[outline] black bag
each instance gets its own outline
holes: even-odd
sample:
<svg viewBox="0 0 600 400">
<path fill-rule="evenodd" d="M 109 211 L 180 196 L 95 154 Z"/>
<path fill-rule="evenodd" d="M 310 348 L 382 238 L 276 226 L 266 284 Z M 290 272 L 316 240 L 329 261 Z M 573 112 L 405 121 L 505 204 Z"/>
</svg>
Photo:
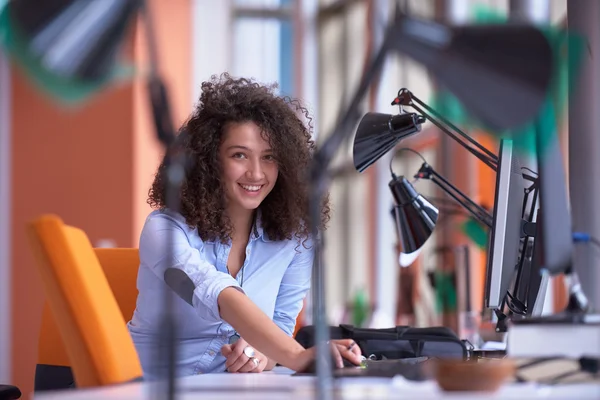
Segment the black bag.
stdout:
<svg viewBox="0 0 600 400">
<path fill-rule="evenodd" d="M 352 339 L 358 344 L 364 356 L 371 360 L 398 359 L 422 357 L 449 358 L 467 359 L 469 355 L 469 350 L 466 342 L 460 340 L 453 331 L 445 327 L 416 328 L 405 326 L 398 326 L 394 328 L 384 329 L 354 328 L 354 326 L 341 324 L 337 327 L 330 326 L 330 339 Z M 298 331 L 295 338 L 305 348 L 314 346 L 314 326 L 305 326 Z"/>
</svg>

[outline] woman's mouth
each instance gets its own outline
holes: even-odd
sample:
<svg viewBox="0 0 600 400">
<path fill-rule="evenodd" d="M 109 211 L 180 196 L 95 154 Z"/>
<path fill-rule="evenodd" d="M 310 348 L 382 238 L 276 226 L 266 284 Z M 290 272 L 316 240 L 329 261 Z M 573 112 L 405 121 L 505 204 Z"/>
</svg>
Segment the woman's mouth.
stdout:
<svg viewBox="0 0 600 400">
<path fill-rule="evenodd" d="M 251 195 L 258 194 L 264 185 L 249 185 L 239 184 L 239 185 L 247 194 Z"/>
</svg>

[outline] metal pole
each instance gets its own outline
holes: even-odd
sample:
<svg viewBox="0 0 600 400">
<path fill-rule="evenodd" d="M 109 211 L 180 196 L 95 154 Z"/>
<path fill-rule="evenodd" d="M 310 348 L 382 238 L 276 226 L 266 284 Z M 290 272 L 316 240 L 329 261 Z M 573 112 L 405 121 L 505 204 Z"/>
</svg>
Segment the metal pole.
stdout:
<svg viewBox="0 0 600 400">
<path fill-rule="evenodd" d="M 600 202 L 600 180 L 597 175 L 600 171 L 600 115 L 596 110 L 600 94 L 600 24 L 600 2 L 596 0 L 567 1 L 568 30 L 585 36 L 589 46 L 578 74 L 575 87 L 570 88 L 569 105 L 569 176 L 571 211 L 574 231 L 587 233 L 596 238 L 600 238 L 600 214 L 597 209 Z M 579 275 L 582 288 L 588 297 L 592 309 L 596 311 L 600 310 L 600 269 L 600 250 L 591 243 L 576 245 L 574 255 L 574 268 Z"/>
<path fill-rule="evenodd" d="M 11 76 L 8 58 L 0 50 L 0 213 L 1 217 L 0 222 L 0 382 L 11 382 L 11 353 L 12 319 L 11 286 L 12 265 L 11 260 L 11 232 L 12 228 L 11 207 L 12 192 L 11 187 L 11 142 Z"/>
<path fill-rule="evenodd" d="M 398 281 L 399 268 L 397 258 L 394 261 L 394 224 L 389 212 L 393 203 L 388 184 L 391 179 L 388 166 L 394 152 L 389 152 L 380 159 L 374 166 L 376 170 L 375 174 L 376 184 L 376 229 L 375 233 L 376 239 L 375 266 L 376 270 L 375 277 L 375 314 L 373 320 L 374 326 L 378 328 L 386 328 L 395 325 L 397 313 L 396 307 L 397 303 Z M 374 0 L 372 17 L 373 37 L 373 48 L 377 49 L 383 44 L 385 29 L 388 23 L 390 15 L 390 0 Z M 398 81 L 393 75 L 394 72 L 391 67 L 389 57 L 383 67 L 379 78 L 378 91 L 375 98 L 375 106 L 377 110 L 391 110 L 390 100 L 394 95 L 394 90 L 389 83 Z"/>
<path fill-rule="evenodd" d="M 471 193 L 471 186 L 476 180 L 474 163 L 478 160 L 465 154 L 464 149 L 449 136 L 440 131 L 440 150 L 439 155 L 440 159 L 437 164 L 444 175 L 451 181 L 463 187 L 468 186 L 469 188 L 467 195 Z M 438 0 L 435 4 L 435 14 L 438 21 L 452 25 L 458 25 L 465 24 L 468 20 L 469 0 Z M 453 247 L 461 244 L 461 239 L 456 234 L 455 227 L 458 223 L 455 216 L 448 216 L 448 222 L 440 228 L 440 247 Z M 441 314 L 442 324 L 458 333 L 459 329 L 458 309 L 450 310 L 442 309 Z M 449 275 L 456 272 L 453 255 L 448 252 L 442 252 L 439 256 L 442 270 Z M 455 157 L 458 153 L 461 157 Z M 442 197 L 447 196 L 443 192 Z"/>
</svg>

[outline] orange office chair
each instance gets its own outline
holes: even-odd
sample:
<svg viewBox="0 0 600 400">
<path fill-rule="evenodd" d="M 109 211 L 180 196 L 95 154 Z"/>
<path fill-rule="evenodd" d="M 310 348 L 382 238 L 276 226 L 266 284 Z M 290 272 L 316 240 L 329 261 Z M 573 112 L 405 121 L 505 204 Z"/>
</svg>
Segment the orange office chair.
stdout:
<svg viewBox="0 0 600 400">
<path fill-rule="evenodd" d="M 126 270 L 121 277 L 117 265 L 104 271 L 98 258 L 115 261 L 116 253 L 108 254 L 108 249 L 99 249 L 95 252 L 86 234 L 81 230 L 64 224 L 60 218 L 49 214 L 32 222 L 28 227 L 28 234 L 37 260 L 37 264 L 47 299 L 47 306 L 44 311 L 41 336 L 45 336 L 40 342 L 39 363 L 66 367 L 70 365 L 78 387 L 93 387 L 141 379 L 142 371 L 136 351 L 126 327 L 125 318 L 129 319 L 135 307 L 135 274 Z M 138 255 L 130 253 L 121 260 L 129 265 Z M 115 285 L 113 294 L 109 281 Z M 59 346 L 64 343 L 64 350 Z M 138 265 L 136 260 L 135 271 Z"/>
<path fill-rule="evenodd" d="M 48 303 L 47 301 L 44 305 L 38 345 L 38 358 L 35 373 L 34 391 L 52 390 L 69 388 L 75 384 L 67 353 Z M 120 308 L 125 321 L 131 320 L 136 305 L 137 293 L 136 281 L 139 264 L 139 253 L 137 248 L 96 248 L 95 252 L 114 295 Z"/>
</svg>

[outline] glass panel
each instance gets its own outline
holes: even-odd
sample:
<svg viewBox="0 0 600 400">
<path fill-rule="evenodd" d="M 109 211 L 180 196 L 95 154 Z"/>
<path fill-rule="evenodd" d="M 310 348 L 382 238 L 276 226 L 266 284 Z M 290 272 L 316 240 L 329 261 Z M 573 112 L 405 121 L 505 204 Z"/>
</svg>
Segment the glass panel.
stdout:
<svg viewBox="0 0 600 400">
<path fill-rule="evenodd" d="M 280 76 L 279 81 L 282 94 L 292 96 L 295 94 L 294 75 L 295 70 L 294 65 L 295 65 L 293 31 L 292 23 L 288 21 L 280 21 Z"/>
<path fill-rule="evenodd" d="M 291 22 L 271 19 L 264 20 L 260 19 L 241 18 L 234 22 L 234 38 L 233 75 L 254 78 L 259 82 L 268 83 L 279 82 L 279 94 L 293 94 L 294 90 L 293 79 L 294 73 L 293 50 L 293 34 Z"/>
</svg>

